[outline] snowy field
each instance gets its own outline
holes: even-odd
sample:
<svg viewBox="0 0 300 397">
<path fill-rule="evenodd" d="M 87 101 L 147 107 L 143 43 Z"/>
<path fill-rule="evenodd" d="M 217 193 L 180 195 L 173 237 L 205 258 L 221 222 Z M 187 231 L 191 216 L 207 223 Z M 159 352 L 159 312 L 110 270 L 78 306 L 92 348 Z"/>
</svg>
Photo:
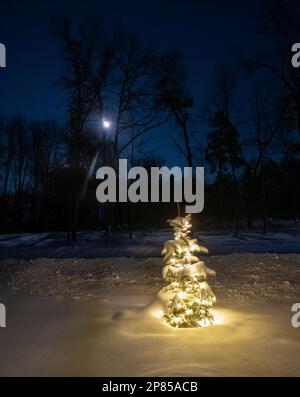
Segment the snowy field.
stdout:
<svg viewBox="0 0 300 397">
<path fill-rule="evenodd" d="M 47 259 L 29 260 L 5 259 L 0 262 L 0 302 L 5 303 L 7 308 L 7 328 L 0 329 L 0 375 L 76 376 L 148 376 L 169 375 L 196 376 L 243 375 L 300 376 L 300 328 L 291 327 L 291 304 L 300 301 L 300 254 L 241 253 L 243 254 L 211 255 L 206 258 L 206 264 L 217 271 L 217 276 L 208 280 L 217 297 L 215 311 L 221 323 L 207 328 L 195 329 L 174 329 L 166 325 L 156 312 L 151 304 L 157 293 L 165 285 L 161 276 L 162 258 L 143 258 Z"/>
<path fill-rule="evenodd" d="M 172 231 L 168 229 L 152 231 L 138 231 L 134 232 L 133 240 L 129 240 L 128 233 L 119 232 L 109 237 L 105 236 L 104 232 L 78 232 L 78 242 L 71 246 L 67 244 L 66 233 L 60 232 L 51 233 L 17 234 L 0 234 L 0 258 L 38 258 L 42 257 L 67 258 L 128 257 L 159 257 L 163 242 L 172 238 Z M 300 222 L 288 222 L 269 228 L 267 235 L 263 236 L 260 231 L 242 232 L 238 238 L 234 238 L 231 231 L 201 233 L 196 235 L 212 254 L 223 254 L 251 252 L 264 253 L 300 253 Z"/>
<path fill-rule="evenodd" d="M 207 328 L 195 329 L 172 329 L 158 316 L 153 303 L 159 291 L 165 284 L 161 275 L 163 263 L 160 253 L 163 242 L 173 237 L 170 230 L 144 231 L 135 232 L 133 242 L 121 231 L 110 238 L 101 233 L 80 232 L 77 245 L 67 246 L 64 233 L 23 234 L 0 235 L 0 302 L 7 305 L 7 328 L 0 328 L 0 375 L 75 376 L 162 376 L 167 375 L 224 376 L 241 375 L 300 376 L 300 328 L 291 327 L 291 304 L 300 301 L 300 232 L 297 223 L 280 228 L 272 228 L 265 237 L 259 232 L 242 232 L 240 238 L 234 238 L 231 232 L 210 232 L 197 236 L 210 252 L 204 259 L 207 265 L 216 271 L 217 276 L 208 280 L 217 297 L 215 312 L 221 323 Z"/>
<path fill-rule="evenodd" d="M 130 300 L 120 296 L 117 302 L 93 301 L 75 304 L 58 302 L 45 298 L 20 297 L 6 302 L 9 315 L 8 327 L 0 330 L 0 375 L 39 376 L 232 376 L 300 376 L 300 330 L 290 327 L 290 309 L 287 305 L 266 306 L 259 305 L 248 307 L 218 307 L 218 312 L 223 318 L 221 324 L 199 329 L 174 329 L 142 311 L 131 312 L 123 317 L 115 318 L 111 316 L 118 306 L 119 310 L 138 309 L 137 304 L 144 303 L 139 296 L 131 295 Z"/>
</svg>

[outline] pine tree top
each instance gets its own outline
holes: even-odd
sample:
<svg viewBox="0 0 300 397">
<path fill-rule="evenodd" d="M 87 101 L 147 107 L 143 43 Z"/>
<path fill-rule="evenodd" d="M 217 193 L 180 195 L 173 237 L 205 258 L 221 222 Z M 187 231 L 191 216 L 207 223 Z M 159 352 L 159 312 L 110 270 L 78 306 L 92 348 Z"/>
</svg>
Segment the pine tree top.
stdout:
<svg viewBox="0 0 300 397">
<path fill-rule="evenodd" d="M 177 216 L 176 218 L 172 219 L 168 219 L 167 221 L 170 225 L 171 226 L 176 229 L 177 228 L 181 228 L 188 227 L 189 229 L 192 227 L 191 220 L 192 215 L 190 214 L 188 214 L 184 217 Z"/>
</svg>

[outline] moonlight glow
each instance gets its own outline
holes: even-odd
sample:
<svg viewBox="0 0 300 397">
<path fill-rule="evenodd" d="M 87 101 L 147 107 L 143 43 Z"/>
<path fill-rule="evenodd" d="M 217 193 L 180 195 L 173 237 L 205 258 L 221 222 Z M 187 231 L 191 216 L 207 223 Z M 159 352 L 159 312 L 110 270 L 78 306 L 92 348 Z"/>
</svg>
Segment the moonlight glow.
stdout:
<svg viewBox="0 0 300 397">
<path fill-rule="evenodd" d="M 109 120 L 103 120 L 102 122 L 103 128 L 107 129 L 110 128 L 111 124 Z"/>
<path fill-rule="evenodd" d="M 164 260 L 163 277 L 170 284 L 160 291 L 159 296 L 165 304 L 165 317 L 169 325 L 182 328 L 201 327 L 211 325 L 214 321 L 214 317 L 210 310 L 216 300 L 215 296 L 206 281 L 207 274 L 215 275 L 214 271 L 207 268 L 204 262 L 200 260 L 194 253 L 199 252 L 209 253 L 206 248 L 198 245 L 197 240 L 190 238 L 191 228 L 191 213 L 185 217 L 177 217 L 167 222 L 174 228 L 175 239 L 166 241 L 162 253 Z"/>
</svg>

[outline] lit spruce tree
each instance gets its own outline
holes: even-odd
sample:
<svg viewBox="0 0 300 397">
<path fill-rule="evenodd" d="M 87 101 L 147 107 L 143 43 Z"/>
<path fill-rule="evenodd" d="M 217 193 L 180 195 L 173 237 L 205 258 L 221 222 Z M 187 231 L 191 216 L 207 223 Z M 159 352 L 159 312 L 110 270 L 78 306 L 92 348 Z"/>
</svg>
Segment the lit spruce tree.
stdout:
<svg viewBox="0 0 300 397">
<path fill-rule="evenodd" d="M 174 228 L 174 235 L 175 239 L 166 241 L 162 253 L 164 260 L 163 277 L 170 284 L 161 290 L 159 294 L 160 298 L 165 302 L 165 317 L 169 325 L 182 328 L 207 326 L 214 322 L 214 318 L 210 310 L 216 300 L 215 296 L 206 281 L 207 275 L 215 275 L 214 271 L 206 267 L 205 263 L 198 258 L 194 253 L 199 252 L 208 253 L 208 250 L 198 244 L 197 239 L 191 239 L 190 235 L 192 226 L 191 221 L 191 213 L 183 217 L 178 216 L 174 219 L 166 221 Z"/>
</svg>

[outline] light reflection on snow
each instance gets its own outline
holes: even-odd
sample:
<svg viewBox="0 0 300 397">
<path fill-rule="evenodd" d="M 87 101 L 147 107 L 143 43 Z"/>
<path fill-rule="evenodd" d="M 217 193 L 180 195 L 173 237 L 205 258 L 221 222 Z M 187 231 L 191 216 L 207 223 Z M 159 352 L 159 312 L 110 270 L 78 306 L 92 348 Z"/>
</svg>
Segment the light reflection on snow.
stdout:
<svg viewBox="0 0 300 397">
<path fill-rule="evenodd" d="M 151 304 L 144 310 L 126 311 L 109 328 L 114 331 L 114 339 L 122 350 L 121 355 L 127 358 L 135 367 L 135 376 L 225 376 L 281 374 L 299 373 L 298 356 L 299 352 L 298 335 L 289 322 L 289 312 L 285 313 L 282 307 L 277 307 L 273 311 L 268 307 L 261 308 L 253 307 L 231 309 L 218 307 L 213 311 L 217 322 L 209 327 L 189 328 L 175 328 L 167 324 L 161 316 L 163 312 L 159 305 Z M 113 350 L 117 349 L 114 344 Z"/>
<path fill-rule="evenodd" d="M 156 319 L 159 319 L 169 326 L 164 319 L 164 310 L 158 305 L 154 303 L 154 304 L 150 306 L 146 312 L 151 316 Z M 216 309 L 212 309 L 211 311 L 214 317 L 214 320 L 213 325 L 219 325 L 223 324 L 228 323 L 229 319 L 225 317 L 224 316 L 224 312 Z M 178 329 L 182 329 L 180 328 L 175 328 Z"/>
</svg>

